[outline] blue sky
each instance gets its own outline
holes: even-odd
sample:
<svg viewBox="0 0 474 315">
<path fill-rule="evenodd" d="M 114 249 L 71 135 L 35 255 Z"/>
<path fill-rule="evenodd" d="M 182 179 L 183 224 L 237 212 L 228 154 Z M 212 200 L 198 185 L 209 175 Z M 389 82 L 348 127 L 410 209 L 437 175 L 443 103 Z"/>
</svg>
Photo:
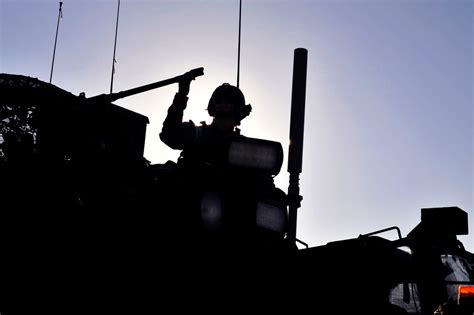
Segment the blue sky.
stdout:
<svg viewBox="0 0 474 315">
<path fill-rule="evenodd" d="M 301 178 L 302 207 L 299 212 L 298 238 L 314 246 L 392 226 L 399 226 L 404 236 L 420 221 L 420 208 L 448 206 L 459 206 L 470 214 L 470 231 L 474 230 L 473 203 L 473 1 L 378 0 L 264 1 L 243 1 L 240 87 L 253 108 L 252 114 L 241 123 L 243 135 L 282 142 L 286 157 L 288 144 L 293 52 L 296 47 L 308 48 L 308 71 L 303 171 Z M 175 76 L 197 67 L 204 67 L 206 74 L 192 83 L 189 104 L 184 117 L 195 121 L 210 121 L 205 109 L 212 90 L 223 82 L 236 83 L 238 19 L 238 1 L 168 1 L 122 0 L 117 47 L 114 92 Z M 91 96 L 109 91 L 117 0 L 64 0 L 53 79 L 54 84 L 75 94 L 83 92 Z M 24 74 L 48 81 L 58 12 L 58 1 L 0 0 L 0 72 Z M 166 147 L 157 137 L 177 85 L 116 101 L 119 105 L 148 116 L 150 120 L 144 155 L 155 164 L 176 159 L 179 153 Z M 288 185 L 286 162 L 275 181 L 285 191 Z M 460 237 L 468 249 L 474 252 L 474 237 Z M 385 235 L 395 239 L 395 233 Z"/>
</svg>

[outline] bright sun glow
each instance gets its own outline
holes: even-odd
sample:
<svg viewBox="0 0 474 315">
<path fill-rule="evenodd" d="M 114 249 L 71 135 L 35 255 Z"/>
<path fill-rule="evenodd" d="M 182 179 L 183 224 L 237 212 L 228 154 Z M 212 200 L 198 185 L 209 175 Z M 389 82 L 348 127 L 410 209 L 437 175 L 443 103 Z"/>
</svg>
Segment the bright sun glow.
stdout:
<svg viewBox="0 0 474 315">
<path fill-rule="evenodd" d="M 204 121 L 209 125 L 212 121 L 212 117 L 210 117 L 207 111 L 207 107 L 212 91 L 216 88 L 205 81 L 205 78 L 200 80 L 204 82 L 199 82 L 199 85 L 195 86 L 192 86 L 189 94 L 189 98 L 187 107 L 184 113 L 183 120 L 185 121 L 192 120 L 195 125 L 199 125 Z"/>
</svg>

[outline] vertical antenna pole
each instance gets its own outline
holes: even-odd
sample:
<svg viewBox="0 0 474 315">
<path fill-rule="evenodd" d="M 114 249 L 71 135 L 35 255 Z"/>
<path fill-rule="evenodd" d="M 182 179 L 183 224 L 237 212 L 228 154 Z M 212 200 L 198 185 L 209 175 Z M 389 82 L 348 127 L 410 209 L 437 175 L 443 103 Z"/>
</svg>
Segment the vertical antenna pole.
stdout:
<svg viewBox="0 0 474 315">
<path fill-rule="evenodd" d="M 239 83 L 240 67 L 240 55 L 241 37 L 241 14 L 242 4 L 242 0 L 239 0 L 239 22 L 238 41 L 238 51 L 237 70 L 237 87 L 239 87 Z"/>
<path fill-rule="evenodd" d="M 297 211 L 300 206 L 302 198 L 299 193 L 299 176 L 302 170 L 303 147 L 304 129 L 305 103 L 306 86 L 307 64 L 307 49 L 301 48 L 297 48 L 294 52 L 294 57 L 292 91 L 290 129 L 290 138 L 288 162 L 288 171 L 290 175 L 288 193 L 289 217 L 289 224 L 288 239 L 292 242 L 296 242 Z"/>
<path fill-rule="evenodd" d="M 117 36 L 118 32 L 119 14 L 120 4 L 120 0 L 118 0 L 117 12 L 116 23 L 115 37 L 114 46 L 113 56 L 112 67 L 111 78 L 110 93 L 112 93 L 113 89 L 113 80 L 115 72 L 115 65 L 116 61 L 115 56 L 116 52 Z"/>
<path fill-rule="evenodd" d="M 59 2 L 59 9 L 58 16 L 56 33 L 55 38 L 53 53 L 51 69 L 50 76 L 49 84 L 50 83 L 52 82 L 52 78 L 54 65 L 56 48 L 58 35 L 60 20 L 62 17 L 62 6 L 63 2 Z"/>
</svg>

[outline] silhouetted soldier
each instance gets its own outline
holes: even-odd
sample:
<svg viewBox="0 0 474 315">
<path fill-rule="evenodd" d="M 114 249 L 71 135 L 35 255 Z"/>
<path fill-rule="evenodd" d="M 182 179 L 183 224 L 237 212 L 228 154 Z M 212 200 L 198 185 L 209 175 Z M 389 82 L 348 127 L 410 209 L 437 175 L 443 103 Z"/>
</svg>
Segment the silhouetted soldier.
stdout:
<svg viewBox="0 0 474 315">
<path fill-rule="evenodd" d="M 180 160 L 183 163 L 199 163 L 210 164 L 219 163 L 220 154 L 218 149 L 221 149 L 230 136 L 240 136 L 240 130 L 236 127 L 240 124 L 241 120 L 248 116 L 251 110 L 251 106 L 245 104 L 244 96 L 240 89 L 227 83 L 225 83 L 215 89 L 210 99 L 209 104 L 207 109 L 210 116 L 215 117 L 210 125 L 195 126 L 192 121 L 186 122 L 182 122 L 183 112 L 187 104 L 190 81 L 184 80 L 179 83 L 179 92 L 175 95 L 173 103 L 168 110 L 168 114 L 163 124 L 163 128 L 160 137 L 163 142 L 173 149 L 183 150 Z"/>
<path fill-rule="evenodd" d="M 175 94 L 173 102 L 169 109 L 159 138 L 172 149 L 182 150 L 176 168 L 176 182 L 173 188 L 166 188 L 169 193 L 166 197 L 172 199 L 168 207 L 171 207 L 178 232 L 171 230 L 175 240 L 186 244 L 186 253 L 177 252 L 177 255 L 190 255 L 174 263 L 187 262 L 179 269 L 183 272 L 177 276 L 196 294 L 207 284 L 206 291 L 213 290 L 213 285 L 220 281 L 219 276 L 223 271 L 213 262 L 222 260 L 220 251 L 230 247 L 224 246 L 235 234 L 229 226 L 234 226 L 245 220 L 235 218 L 236 208 L 243 214 L 249 211 L 247 204 L 236 204 L 231 201 L 239 194 L 241 201 L 250 195 L 241 189 L 236 189 L 236 185 L 244 180 L 236 177 L 233 171 L 226 167 L 225 161 L 230 141 L 235 137 L 242 137 L 237 126 L 251 112 L 251 105 L 246 105 L 243 93 L 236 87 L 225 83 L 216 88 L 211 97 L 207 108 L 209 115 L 213 117 L 212 123 L 197 126 L 191 121 L 183 122 L 183 112 L 187 105 L 190 80 L 181 80 L 179 84 L 179 91 Z M 206 212 L 206 201 L 213 207 L 213 213 Z M 199 284 L 200 288 L 194 288 L 192 283 Z M 191 265 L 188 261 L 195 261 Z M 196 262 L 196 257 L 201 257 Z"/>
<path fill-rule="evenodd" d="M 272 174 L 251 168 L 229 166 L 229 150 L 231 143 L 237 139 L 243 140 L 250 139 L 240 135 L 239 125 L 241 121 L 251 113 L 251 106 L 245 104 L 245 98 L 240 89 L 227 83 L 218 86 L 211 95 L 207 110 L 213 120 L 210 125 L 195 126 L 192 121 L 183 122 L 183 112 L 187 104 L 190 80 L 182 80 L 166 117 L 160 137 L 163 142 L 172 148 L 182 150 L 177 165 L 177 195 L 171 205 L 179 207 L 180 221 L 184 218 L 188 220 L 186 228 L 195 227 L 206 235 L 217 233 L 226 237 L 220 239 L 235 241 L 239 244 L 256 244 L 255 239 L 261 239 L 261 232 L 256 223 L 257 203 L 270 200 L 285 208 L 286 196 L 283 191 L 275 187 Z"/>
<path fill-rule="evenodd" d="M 218 86 L 212 94 L 207 108 L 209 115 L 213 117 L 212 123 L 208 125 L 195 126 L 192 121 L 183 122 L 183 113 L 187 104 L 190 81 L 181 81 L 176 95 L 165 119 L 160 137 L 163 142 L 172 148 L 182 150 L 176 168 L 177 180 L 174 192 L 170 194 L 173 200 L 169 205 L 172 209 L 179 227 L 179 233 L 173 233 L 175 240 L 180 237 L 189 253 L 196 249 L 197 253 L 190 254 L 189 259 L 181 259 L 186 262 L 199 260 L 191 268 L 188 264 L 181 269 L 186 271 L 181 276 L 187 284 L 191 278 L 196 283 L 207 285 L 205 292 L 213 292 L 210 296 L 220 296 L 223 301 L 231 301 L 238 298 L 232 290 L 251 280 L 255 268 L 253 264 L 261 249 L 267 248 L 271 250 L 281 245 L 283 238 L 281 233 L 265 230 L 257 224 L 257 210 L 259 205 L 270 200 L 282 207 L 286 207 L 284 192 L 275 187 L 272 174 L 261 170 L 229 165 L 229 149 L 233 141 L 246 141 L 251 139 L 243 136 L 237 127 L 243 119 L 251 113 L 251 106 L 246 104 L 244 96 L 240 89 L 227 83 Z M 196 292 L 203 289 L 196 287 Z M 222 287 L 228 288 L 220 292 Z M 259 291 L 257 287 L 251 290 Z M 261 264 L 266 265 L 262 259 Z M 223 261 L 228 263 L 215 263 Z"/>
<path fill-rule="evenodd" d="M 211 97 L 207 108 L 209 115 L 213 117 L 212 123 L 208 125 L 204 123 L 200 126 L 196 126 L 192 121 L 183 122 L 183 112 L 187 105 L 190 80 L 181 80 L 179 84 L 179 90 L 168 110 L 168 114 L 164 122 L 160 137 L 163 142 L 173 149 L 183 150 L 178 160 L 177 177 L 179 199 L 185 202 L 180 204 L 181 212 L 186 210 L 186 218 L 190 220 L 191 226 L 202 228 L 203 224 L 201 215 L 202 207 L 201 203 L 204 195 L 217 191 L 219 196 L 228 195 L 232 190 L 232 186 L 237 181 L 241 182 L 245 179 L 239 179 L 225 166 L 226 158 L 230 142 L 234 137 L 242 137 L 237 127 L 244 118 L 248 116 L 251 110 L 251 106 L 245 104 L 245 98 L 240 89 L 227 83 L 223 84 L 216 88 Z M 229 218 L 230 211 L 227 211 L 227 222 L 236 221 Z"/>
</svg>

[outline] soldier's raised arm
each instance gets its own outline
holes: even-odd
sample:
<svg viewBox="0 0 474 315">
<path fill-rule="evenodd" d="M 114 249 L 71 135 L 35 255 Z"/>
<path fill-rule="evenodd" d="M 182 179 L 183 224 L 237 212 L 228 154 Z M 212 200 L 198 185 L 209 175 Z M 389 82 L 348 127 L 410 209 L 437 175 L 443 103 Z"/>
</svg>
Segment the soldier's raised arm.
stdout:
<svg viewBox="0 0 474 315">
<path fill-rule="evenodd" d="M 191 80 L 188 79 L 184 79 L 179 82 L 179 91 L 175 94 L 172 105 L 169 107 L 166 119 L 164 120 L 162 130 L 159 136 L 164 143 L 173 149 L 182 150 L 187 143 L 190 143 L 195 136 L 196 128 L 192 121 L 188 122 L 183 122 L 183 113 L 187 105 L 189 91 Z"/>
</svg>

